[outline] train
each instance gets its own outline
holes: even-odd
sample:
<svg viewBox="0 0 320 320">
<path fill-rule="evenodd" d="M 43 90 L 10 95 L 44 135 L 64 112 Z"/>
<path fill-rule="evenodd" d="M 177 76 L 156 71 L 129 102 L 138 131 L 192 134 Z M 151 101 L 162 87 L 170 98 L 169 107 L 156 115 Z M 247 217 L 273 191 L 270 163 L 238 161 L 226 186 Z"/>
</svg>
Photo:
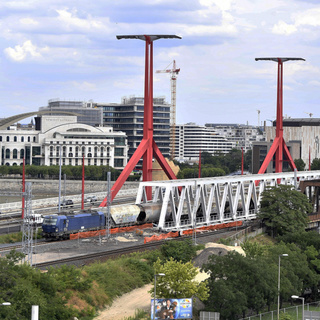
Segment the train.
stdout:
<svg viewBox="0 0 320 320">
<path fill-rule="evenodd" d="M 45 215 L 42 224 L 42 234 L 45 239 L 52 240 L 60 240 L 69 239 L 71 234 L 87 231 L 93 231 L 106 229 L 107 219 L 105 218 L 109 216 L 108 208 L 104 207 L 100 207 L 95 210 L 86 210 L 63 212 L 59 214 Z M 146 224 L 147 223 L 157 224 L 160 217 L 162 205 L 159 203 L 143 203 L 145 204 L 123 205 L 115 205 L 110 208 L 110 228 L 115 228 Z M 173 221 L 171 209 L 169 208 L 166 214 L 165 221 L 168 222 Z M 197 214 L 201 214 L 202 209 L 200 204 Z M 188 219 L 187 214 L 184 219 Z"/>
<path fill-rule="evenodd" d="M 98 208 L 98 210 L 90 210 L 75 212 L 65 212 L 58 214 L 45 215 L 42 224 L 42 234 L 45 239 L 56 240 L 60 240 L 69 239 L 70 235 L 80 232 L 101 230 L 106 228 L 106 226 L 108 213 L 107 208 Z M 125 205 L 112 206 L 110 209 L 110 227 L 122 227 L 135 225 L 139 225 L 147 223 L 154 223 L 159 220 L 161 209 L 161 205 L 156 203 L 149 203 L 145 204 Z M 171 219 L 171 214 L 169 211 L 166 218 Z"/>
</svg>

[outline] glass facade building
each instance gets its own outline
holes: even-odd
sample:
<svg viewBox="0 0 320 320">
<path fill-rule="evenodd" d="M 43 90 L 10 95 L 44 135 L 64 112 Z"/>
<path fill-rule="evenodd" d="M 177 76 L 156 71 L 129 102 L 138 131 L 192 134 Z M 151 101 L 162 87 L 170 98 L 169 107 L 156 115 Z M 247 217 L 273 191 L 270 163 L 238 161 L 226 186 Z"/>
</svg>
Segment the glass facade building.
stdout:
<svg viewBox="0 0 320 320">
<path fill-rule="evenodd" d="M 143 137 L 144 107 L 144 98 L 140 97 L 136 97 L 124 97 L 120 104 L 112 103 L 96 103 L 95 106 L 103 110 L 103 126 L 112 126 L 114 131 L 121 131 L 126 133 L 129 147 L 129 157 L 131 157 L 138 146 Z M 154 139 L 157 145 L 164 156 L 165 157 L 169 157 L 170 143 L 170 117 L 171 105 L 166 102 L 164 97 L 153 98 L 153 119 Z"/>
<path fill-rule="evenodd" d="M 87 102 L 81 101 L 72 101 L 66 100 L 52 99 L 48 101 L 48 106 L 39 108 L 39 111 L 54 111 L 48 115 L 65 115 L 66 112 L 77 114 L 77 122 L 80 123 L 87 124 L 93 126 L 99 126 L 103 125 L 102 110 L 94 105 L 92 101 Z"/>
</svg>

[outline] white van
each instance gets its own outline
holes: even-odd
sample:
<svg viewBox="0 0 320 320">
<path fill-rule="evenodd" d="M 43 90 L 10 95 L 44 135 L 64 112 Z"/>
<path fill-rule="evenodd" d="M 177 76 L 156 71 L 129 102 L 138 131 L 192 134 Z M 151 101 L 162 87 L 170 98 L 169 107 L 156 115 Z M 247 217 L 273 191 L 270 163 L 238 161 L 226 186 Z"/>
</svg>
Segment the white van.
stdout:
<svg viewBox="0 0 320 320">
<path fill-rule="evenodd" d="M 43 216 L 41 214 L 37 214 L 32 211 L 32 213 L 30 219 L 30 224 L 35 225 L 42 225 L 43 221 Z M 25 216 L 25 221 L 27 221 L 26 217 Z"/>
</svg>

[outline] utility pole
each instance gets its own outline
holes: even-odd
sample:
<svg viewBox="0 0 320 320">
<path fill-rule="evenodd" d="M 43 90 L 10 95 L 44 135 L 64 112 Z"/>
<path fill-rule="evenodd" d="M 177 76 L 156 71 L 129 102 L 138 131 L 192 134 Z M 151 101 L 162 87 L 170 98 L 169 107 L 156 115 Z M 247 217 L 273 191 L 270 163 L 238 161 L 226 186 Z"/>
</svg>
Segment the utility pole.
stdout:
<svg viewBox="0 0 320 320">
<path fill-rule="evenodd" d="M 33 239 L 33 234 L 32 213 L 32 185 L 31 181 L 26 183 L 25 202 L 26 206 L 25 207 L 25 213 L 23 221 L 22 230 L 22 251 L 25 255 L 24 260 L 24 262 L 27 262 L 31 267 L 32 265 L 32 261 Z"/>
<path fill-rule="evenodd" d="M 110 210 L 111 204 L 111 174 L 110 170 L 107 174 L 107 208 L 106 225 L 106 233 L 107 239 L 109 239 L 111 234 L 110 235 L 111 223 L 111 214 Z"/>
</svg>

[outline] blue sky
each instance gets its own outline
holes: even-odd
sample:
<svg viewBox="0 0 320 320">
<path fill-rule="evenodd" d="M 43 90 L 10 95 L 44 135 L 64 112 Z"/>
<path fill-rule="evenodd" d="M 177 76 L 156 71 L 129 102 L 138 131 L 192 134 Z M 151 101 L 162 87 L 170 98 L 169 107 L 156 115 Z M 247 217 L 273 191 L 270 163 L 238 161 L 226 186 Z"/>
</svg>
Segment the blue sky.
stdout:
<svg viewBox="0 0 320 320">
<path fill-rule="evenodd" d="M 1 118 L 24 112 L 37 111 L 39 107 L 47 105 L 49 99 L 55 98 L 101 102 L 120 102 L 123 96 L 142 96 L 144 85 L 144 42 L 139 40 L 117 40 L 115 35 L 134 34 L 175 34 L 181 36 L 181 40 L 157 40 L 154 44 L 154 70 L 162 70 L 174 60 L 181 70 L 177 80 L 177 123 L 195 122 L 202 125 L 209 122 L 258 124 L 258 120 L 275 119 L 276 111 L 276 94 L 277 64 L 269 61 L 255 61 L 255 57 L 303 57 L 306 61 L 284 62 L 284 115 L 294 118 L 309 117 L 308 113 L 320 118 L 319 100 L 320 96 L 320 3 L 315 0 L 155 0 L 98 0 L 94 1 L 84 0 L 1 0 L 0 5 L 0 72 Z M 170 103 L 170 75 L 154 73 L 154 96 L 165 96 Z"/>
</svg>

